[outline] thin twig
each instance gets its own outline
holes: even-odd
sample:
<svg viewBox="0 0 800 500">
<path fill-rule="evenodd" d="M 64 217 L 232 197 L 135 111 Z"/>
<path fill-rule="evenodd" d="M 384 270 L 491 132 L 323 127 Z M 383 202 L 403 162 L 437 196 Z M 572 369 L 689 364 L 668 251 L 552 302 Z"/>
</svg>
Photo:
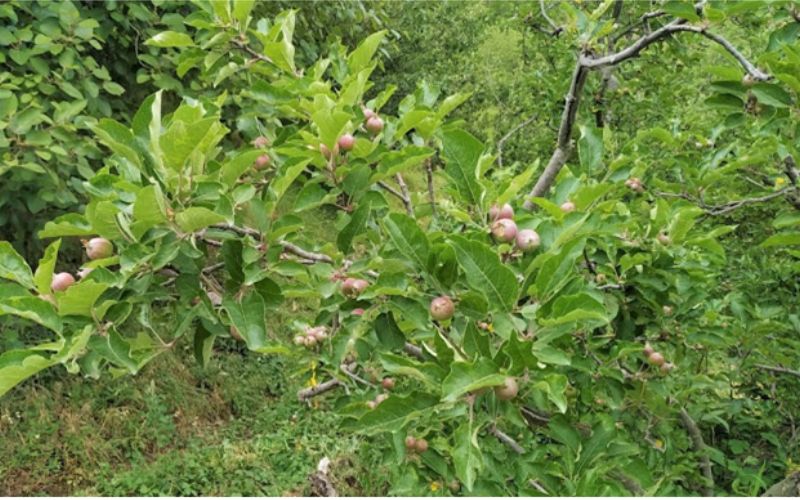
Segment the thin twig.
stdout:
<svg viewBox="0 0 800 500">
<path fill-rule="evenodd" d="M 695 451 L 700 453 L 701 469 L 707 483 L 703 487 L 703 496 L 713 496 L 714 492 L 714 479 L 708 454 L 701 432 L 695 422 L 685 409 L 681 408 L 679 413 L 681 421 L 691 438 Z"/>
<path fill-rule="evenodd" d="M 427 178 L 428 194 L 431 207 L 432 216 L 435 220 L 436 216 L 436 211 L 435 190 L 434 185 L 433 166 L 432 161 L 428 158 L 425 163 Z"/>
<path fill-rule="evenodd" d="M 406 342 L 403 348 L 404 352 L 420 360 L 424 360 L 425 359 L 421 348 L 410 343 Z"/>
<path fill-rule="evenodd" d="M 353 372 L 351 368 L 347 364 L 343 363 L 340 366 L 341 371 L 345 373 L 349 377 L 355 381 L 360 383 L 372 387 L 376 385 L 362 378 Z"/>
<path fill-rule="evenodd" d="M 759 364 L 753 365 L 758 368 L 776 373 L 787 374 L 795 376 L 800 378 L 800 371 L 790 369 L 777 366 L 771 366 Z"/>
<path fill-rule="evenodd" d="M 556 24 L 548 15 L 545 7 L 544 0 L 540 0 L 539 2 L 542 15 L 549 25 L 550 25 L 552 29 L 551 36 L 557 36 L 563 32 L 564 28 Z"/>
<path fill-rule="evenodd" d="M 512 438 L 492 424 L 489 430 L 489 432 L 493 435 L 500 441 L 510 447 L 515 453 L 520 454 L 525 454 L 525 449 L 518 443 Z"/>
<path fill-rule="evenodd" d="M 403 195 L 402 200 L 408 214 L 413 218 L 414 216 L 414 212 L 408 188 L 401 174 L 397 172 L 396 176 L 396 180 L 400 188 L 402 195 Z"/>
<path fill-rule="evenodd" d="M 291 253 L 304 259 L 319 262 L 323 262 L 332 264 L 334 261 L 330 256 L 320 253 L 308 251 L 294 244 L 284 240 L 278 242 L 286 252 Z"/>
<path fill-rule="evenodd" d="M 265 55 L 257 52 L 243 42 L 234 39 L 233 44 L 242 50 L 246 52 L 255 58 L 264 62 L 273 63 L 272 59 Z"/>
<path fill-rule="evenodd" d="M 332 379 L 312 387 L 298 391 L 298 399 L 302 402 L 343 385 L 341 381 L 337 379 Z"/>
</svg>

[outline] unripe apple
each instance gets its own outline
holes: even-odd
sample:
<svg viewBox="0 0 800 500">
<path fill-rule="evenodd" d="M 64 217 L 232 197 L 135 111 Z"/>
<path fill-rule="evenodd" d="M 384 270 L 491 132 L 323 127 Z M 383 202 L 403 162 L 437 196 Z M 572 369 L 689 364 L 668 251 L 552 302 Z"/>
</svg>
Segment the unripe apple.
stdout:
<svg viewBox="0 0 800 500">
<path fill-rule="evenodd" d="M 601 273 L 600 273 L 595 276 L 595 282 L 599 284 L 602 284 L 606 282 L 607 281 L 607 277 L 605 274 Z"/>
<path fill-rule="evenodd" d="M 353 283 L 353 291 L 356 296 L 360 295 L 369 287 L 369 282 L 363 279 L 355 279 Z"/>
<path fill-rule="evenodd" d="M 305 336 L 304 340 L 304 344 L 309 347 L 316 345 L 317 341 L 316 337 L 310 336 Z"/>
<path fill-rule="evenodd" d="M 365 121 L 369 119 L 369 118 L 376 117 L 377 115 L 374 111 L 366 107 L 362 109 Z"/>
<path fill-rule="evenodd" d="M 505 401 L 513 399 L 517 396 L 519 388 L 516 379 L 512 377 L 506 377 L 504 384 L 501 386 L 495 387 L 495 393 L 498 399 Z"/>
<path fill-rule="evenodd" d="M 383 120 L 376 115 L 367 119 L 365 127 L 368 131 L 374 135 L 379 133 L 383 130 L 384 124 Z"/>
<path fill-rule="evenodd" d="M 576 208 L 575 204 L 574 203 L 570 201 L 565 201 L 567 202 L 562 203 L 560 207 L 562 211 L 562 212 L 567 213 L 573 212 Z"/>
<path fill-rule="evenodd" d="M 418 453 L 423 453 L 427 451 L 428 449 L 428 442 L 424 439 L 418 439 L 415 444 L 415 448 Z"/>
<path fill-rule="evenodd" d="M 252 143 L 255 148 L 259 148 L 259 149 L 267 147 L 269 144 L 269 140 L 267 137 L 263 136 L 257 136 L 252 142 Z"/>
<path fill-rule="evenodd" d="M 663 315 L 668 317 L 672 315 L 673 313 L 673 309 L 672 307 L 668 305 L 664 305 L 662 308 Z"/>
<path fill-rule="evenodd" d="M 499 219 L 492 224 L 492 233 L 496 239 L 506 242 L 510 242 L 514 240 L 517 234 L 517 227 L 515 222 L 510 219 Z"/>
<path fill-rule="evenodd" d="M 373 410 L 377 407 L 377 403 L 375 401 L 371 400 L 366 403 L 369 408 L 369 409 Z"/>
<path fill-rule="evenodd" d="M 271 159 L 268 154 L 262 154 L 255 159 L 254 166 L 255 170 L 261 170 L 266 168 L 270 165 Z"/>
<path fill-rule="evenodd" d="M 516 237 L 516 246 L 524 252 L 527 252 L 533 250 L 539 247 L 540 243 L 540 238 L 537 232 L 531 229 L 524 229 L 519 231 Z"/>
<path fill-rule="evenodd" d="M 293 341 L 295 345 L 304 345 L 305 343 L 305 337 L 299 335 L 294 337 Z"/>
<path fill-rule="evenodd" d="M 665 245 L 669 245 L 671 241 L 668 235 L 662 232 L 660 232 L 657 237 L 657 239 L 661 244 Z"/>
<path fill-rule="evenodd" d="M 514 211 L 512 206 L 507 203 L 500 207 L 496 204 L 491 207 L 489 211 L 490 219 L 493 221 L 500 219 L 513 219 L 514 215 Z"/>
<path fill-rule="evenodd" d="M 654 352 L 648 356 L 648 362 L 652 364 L 657 366 L 661 366 L 665 363 L 665 359 L 663 355 L 658 352 Z"/>
<path fill-rule="evenodd" d="M 69 273 L 63 272 L 57 274 L 53 276 L 51 283 L 51 289 L 54 291 L 63 291 L 67 289 L 75 283 L 75 278 Z"/>
<path fill-rule="evenodd" d="M 235 326 L 231 325 L 229 329 L 229 330 L 231 337 L 239 341 L 244 341 L 244 339 L 241 335 L 238 330 Z"/>
<path fill-rule="evenodd" d="M 665 374 L 669 373 L 670 372 L 674 369 L 674 364 L 670 362 L 664 364 L 660 367 L 660 371 Z"/>
<path fill-rule="evenodd" d="M 386 390 L 390 390 L 394 388 L 395 386 L 395 382 L 393 378 L 388 377 L 383 379 L 381 384 L 384 389 Z"/>
<path fill-rule="evenodd" d="M 380 404 L 390 397 L 386 394 L 381 393 L 383 394 L 378 394 L 375 399 L 376 404 Z"/>
<path fill-rule="evenodd" d="M 446 321 L 453 317 L 455 309 L 453 301 L 447 296 L 440 296 L 432 300 L 429 308 L 432 319 L 439 321 Z"/>
<path fill-rule="evenodd" d="M 357 308 L 352 310 L 352 314 L 357 316 L 361 316 L 364 314 L 365 310 L 362 308 Z"/>
<path fill-rule="evenodd" d="M 96 237 L 91 239 L 85 243 L 85 248 L 87 256 L 92 260 L 108 258 L 113 254 L 113 245 L 108 239 Z"/>
<path fill-rule="evenodd" d="M 405 439 L 405 446 L 407 450 L 412 451 L 416 449 L 416 440 L 417 439 L 412 436 L 407 436 Z"/>
<path fill-rule="evenodd" d="M 448 489 L 453 493 L 457 493 L 460 489 L 460 482 L 454 479 L 448 483 Z"/>
<path fill-rule="evenodd" d="M 645 357 L 648 357 L 652 355 L 655 351 L 655 349 L 649 343 L 645 343 L 643 350 Z"/>
<path fill-rule="evenodd" d="M 742 79 L 742 85 L 749 88 L 755 85 L 756 81 L 751 74 L 747 73 Z"/>
<path fill-rule="evenodd" d="M 343 151 L 349 151 L 353 149 L 355 142 L 355 138 L 350 134 L 344 134 L 339 138 L 338 143 L 339 148 Z"/>
</svg>

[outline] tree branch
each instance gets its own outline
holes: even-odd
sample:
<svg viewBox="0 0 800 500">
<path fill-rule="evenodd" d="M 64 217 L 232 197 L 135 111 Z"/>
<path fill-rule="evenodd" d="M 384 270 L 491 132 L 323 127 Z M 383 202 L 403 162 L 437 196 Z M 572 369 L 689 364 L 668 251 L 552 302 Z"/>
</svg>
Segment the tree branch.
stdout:
<svg viewBox="0 0 800 500">
<path fill-rule="evenodd" d="M 431 207 L 432 217 L 435 218 L 436 216 L 436 208 L 435 193 L 432 161 L 431 161 L 429 157 L 426 161 L 425 165 L 427 177 L 428 194 Z"/>
<path fill-rule="evenodd" d="M 695 422 L 685 409 L 681 408 L 679 413 L 681 421 L 689 434 L 693 443 L 693 447 L 697 452 L 701 454 L 701 469 L 707 483 L 703 486 L 703 496 L 713 496 L 714 492 L 714 479 L 709 458 L 701 432 Z"/>
<path fill-rule="evenodd" d="M 394 196 L 401 200 L 406 210 L 409 215 L 413 216 L 413 209 L 410 203 L 410 199 L 407 198 L 406 193 L 402 193 L 387 183 L 383 181 L 378 181 L 377 184 L 382 188 Z"/>
<path fill-rule="evenodd" d="M 402 200 L 407 212 L 413 219 L 414 213 L 408 188 L 401 174 L 397 172 L 396 176 L 396 180 L 403 196 Z"/>
<path fill-rule="evenodd" d="M 514 134 L 526 126 L 530 123 L 537 118 L 538 114 L 536 114 L 519 124 L 514 127 L 507 133 L 497 142 L 498 158 L 498 165 L 503 168 L 503 159 L 502 155 L 504 143 Z"/>
<path fill-rule="evenodd" d="M 424 356 L 421 348 L 410 343 L 406 342 L 403 348 L 404 352 L 420 360 L 424 360 Z"/>
<path fill-rule="evenodd" d="M 596 69 L 617 65 L 636 56 L 643 50 L 654 43 L 674 33 L 685 32 L 700 34 L 719 44 L 729 52 L 756 81 L 766 81 L 773 77 L 758 69 L 751 63 L 729 42 L 724 38 L 708 31 L 705 27 L 688 25 L 684 19 L 676 19 L 656 30 L 643 36 L 627 47 L 617 52 L 601 57 L 595 57 L 585 53 L 579 54 L 565 101 L 556 147 L 547 165 L 523 205 L 529 211 L 535 207 L 530 198 L 540 197 L 549 190 L 561 168 L 565 165 L 571 149 L 571 137 L 577 111 L 588 72 Z"/>
<path fill-rule="evenodd" d="M 312 387 L 298 391 L 298 400 L 302 402 L 319 395 L 334 389 L 339 386 L 343 385 L 341 381 L 337 379 L 332 379 Z"/>
<path fill-rule="evenodd" d="M 317 262 L 323 262 L 331 264 L 335 262 L 332 258 L 325 254 L 308 251 L 296 245 L 284 240 L 278 242 L 286 252 L 291 253 L 302 258 Z"/>
<path fill-rule="evenodd" d="M 551 36 L 558 36 L 563 32 L 564 28 L 558 25 L 551 19 L 547 13 L 545 6 L 544 0 L 539 0 L 540 8 L 543 18 L 545 19 L 552 29 Z"/>
<path fill-rule="evenodd" d="M 790 369 L 777 366 L 771 366 L 759 364 L 755 364 L 754 366 L 761 369 L 772 372 L 777 373 L 793 375 L 793 376 L 800 377 L 800 371 Z"/>
<path fill-rule="evenodd" d="M 520 454 L 525 454 L 525 449 L 520 445 L 512 438 L 499 429 L 498 429 L 493 423 L 488 431 L 493 435 L 500 441 L 510 447 L 515 453 Z"/>
</svg>

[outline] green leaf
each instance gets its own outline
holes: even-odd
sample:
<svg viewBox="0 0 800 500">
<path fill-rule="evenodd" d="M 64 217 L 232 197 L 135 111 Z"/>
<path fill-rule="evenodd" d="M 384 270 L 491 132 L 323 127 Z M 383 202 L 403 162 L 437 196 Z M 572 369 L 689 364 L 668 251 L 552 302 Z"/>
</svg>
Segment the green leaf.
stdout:
<svg viewBox="0 0 800 500">
<path fill-rule="evenodd" d="M 44 255 L 39 262 L 34 277 L 34 281 L 37 289 L 40 294 L 49 294 L 51 291 L 51 286 L 61 241 L 60 239 L 50 244 L 45 251 Z"/>
<path fill-rule="evenodd" d="M 26 261 L 16 251 L 9 242 L 4 241 L 0 241 L 0 278 L 16 282 L 25 287 L 32 290 L 36 288 L 34 282 L 32 271 Z"/>
<path fill-rule="evenodd" d="M 410 260 L 419 271 L 425 271 L 429 256 L 429 242 L 426 235 L 419 227 L 414 219 L 402 213 L 394 213 L 387 216 L 384 220 L 384 227 L 395 248 L 404 256 Z"/>
<path fill-rule="evenodd" d="M 800 232 L 785 232 L 771 236 L 761 243 L 759 246 L 763 248 L 777 246 L 800 245 Z"/>
<path fill-rule="evenodd" d="M 759 102 L 763 104 L 778 108 L 785 108 L 791 106 L 792 102 L 791 96 L 781 87 L 779 85 L 767 83 L 757 83 L 751 88 L 751 92 L 755 95 Z"/>
<path fill-rule="evenodd" d="M 452 454 L 456 477 L 463 483 L 467 491 L 471 491 L 480 471 L 483 467 L 483 460 L 477 439 L 478 427 L 473 428 L 473 423 L 471 418 L 461 424 L 454 432 L 453 437 L 455 444 Z"/>
<path fill-rule="evenodd" d="M 175 219 L 179 227 L 186 232 L 194 232 L 200 229 L 216 224 L 225 222 L 225 217 L 206 208 L 202 207 L 191 207 L 176 215 Z"/>
<path fill-rule="evenodd" d="M 371 202 L 365 199 L 353 213 L 350 220 L 337 236 L 337 245 L 340 251 L 346 253 L 350 251 L 353 239 L 365 229 L 371 210 Z"/>
<path fill-rule="evenodd" d="M 164 31 L 155 35 L 146 41 L 144 45 L 147 45 L 164 48 L 173 47 L 186 47 L 195 46 L 194 42 L 190 36 L 186 34 L 173 31 Z"/>
<path fill-rule="evenodd" d="M 369 36 L 354 50 L 348 55 L 348 65 L 351 74 L 357 73 L 370 65 L 371 60 L 378 48 L 387 33 L 385 29 Z"/>
<path fill-rule="evenodd" d="M 373 410 L 366 413 L 356 422 L 345 424 L 344 428 L 369 435 L 378 434 L 384 432 L 394 432 L 401 428 L 427 410 L 431 410 L 437 403 L 437 398 L 431 395 L 423 393 L 413 393 L 404 397 L 395 395 L 391 395 Z"/>
<path fill-rule="evenodd" d="M 251 293 L 244 296 L 240 301 L 236 301 L 231 298 L 226 296 L 223 301 L 223 306 L 228 313 L 233 325 L 244 339 L 249 349 L 254 350 L 265 347 L 267 340 L 267 332 L 265 318 L 265 306 L 264 301 L 260 294 L 256 293 Z"/>
<path fill-rule="evenodd" d="M 92 317 L 92 310 L 97 300 L 110 285 L 89 280 L 87 281 L 80 281 L 73 285 L 63 292 L 56 292 L 59 314 L 63 316 L 74 315 Z"/>
<path fill-rule="evenodd" d="M 454 402 L 461 396 L 467 393 L 486 387 L 493 387 L 503 385 L 505 381 L 506 376 L 499 373 L 498 367 L 491 361 L 487 359 L 480 359 L 475 362 L 456 362 L 452 363 L 450 372 L 442 383 L 442 389 L 443 401 Z"/>
<path fill-rule="evenodd" d="M 405 342 L 405 336 L 396 323 L 391 312 L 384 312 L 377 317 L 374 324 L 374 328 L 378 339 L 385 348 L 391 350 L 395 350 L 404 346 Z"/>
<path fill-rule="evenodd" d="M 116 328 L 110 328 L 105 335 L 96 335 L 91 338 L 89 342 L 89 347 L 92 352 L 95 352 L 113 364 L 125 369 L 132 374 L 136 374 L 139 369 L 139 364 L 131 357 L 131 344 L 117 332 Z"/>
<path fill-rule="evenodd" d="M 243 174 L 252 168 L 256 159 L 265 152 L 258 150 L 250 150 L 239 154 L 225 162 L 219 170 L 219 180 L 231 189 Z"/>
<path fill-rule="evenodd" d="M 581 167 L 587 172 L 591 172 L 601 167 L 603 159 L 603 145 L 602 138 L 597 129 L 587 126 L 580 126 L 581 137 L 578 142 L 578 149 Z"/>
<path fill-rule="evenodd" d="M 480 141 L 466 131 L 460 130 L 451 130 L 443 134 L 442 141 L 442 153 L 446 163 L 445 172 L 450 177 L 459 193 L 468 204 L 479 205 L 483 195 L 483 189 L 478 180 L 478 165 L 484 146 Z"/>
<path fill-rule="evenodd" d="M 311 162 L 311 158 L 295 158 L 282 165 L 280 172 L 270 184 L 269 188 L 273 195 L 276 203 L 281 200 L 284 195 L 298 177 L 305 169 L 307 165 Z"/>
<path fill-rule="evenodd" d="M 670 0 L 663 5 L 662 9 L 669 14 L 675 17 L 682 18 L 691 21 L 697 21 L 701 18 L 697 14 L 692 3 L 684 0 Z"/>
<path fill-rule="evenodd" d="M 46 238 L 70 236 L 87 236 L 95 234 L 90 223 L 86 219 L 85 217 L 79 214 L 66 214 L 51 221 L 47 222 L 43 230 L 39 231 L 38 236 L 43 239 Z"/>
<path fill-rule="evenodd" d="M 152 228 L 167 222 L 166 211 L 166 203 L 163 194 L 157 184 L 151 184 L 139 190 L 137 194 L 133 209 L 134 222 L 131 229 L 138 240 L 143 236 L 145 232 Z"/>
<path fill-rule="evenodd" d="M 206 367 L 213 352 L 213 347 L 216 336 L 210 332 L 200 323 L 197 327 L 194 334 L 193 343 L 195 359 L 201 367 Z"/>
<path fill-rule="evenodd" d="M 406 376 L 414 378 L 424 383 L 428 389 L 438 389 L 446 373 L 439 365 L 431 362 L 420 362 L 407 357 L 384 352 L 380 352 L 379 357 L 383 369 L 390 374 Z"/>
<path fill-rule="evenodd" d="M 505 312 L 511 312 L 515 305 L 519 294 L 518 284 L 514 272 L 509 268 L 501 263 L 499 258 L 493 249 L 481 243 L 458 236 L 451 236 L 451 242 L 459 265 L 464 272 L 467 282 L 473 290 L 486 296 L 491 310 L 501 310 Z"/>
<path fill-rule="evenodd" d="M 8 314 L 31 320 L 57 333 L 61 333 L 62 329 L 62 322 L 60 317 L 51 303 L 37 297 L 26 297 L 13 297 L 0 299 L 0 316 Z"/>
<path fill-rule="evenodd" d="M 234 17 L 238 22 L 240 31 L 244 31 L 247 27 L 247 19 L 251 12 L 255 4 L 255 0 L 233 0 L 233 13 Z"/>
</svg>

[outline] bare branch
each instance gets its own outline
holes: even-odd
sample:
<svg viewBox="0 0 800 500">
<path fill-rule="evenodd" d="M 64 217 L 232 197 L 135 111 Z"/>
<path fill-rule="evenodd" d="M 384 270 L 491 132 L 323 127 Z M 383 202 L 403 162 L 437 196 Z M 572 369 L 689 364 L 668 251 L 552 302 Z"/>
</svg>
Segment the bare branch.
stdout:
<svg viewBox="0 0 800 500">
<path fill-rule="evenodd" d="M 340 366 L 341 371 L 349 377 L 355 381 L 360 383 L 372 387 L 376 385 L 362 378 L 353 372 L 352 370 L 355 364 L 355 363 L 349 366 L 343 362 Z"/>
<path fill-rule="evenodd" d="M 409 200 L 404 193 L 402 193 L 387 183 L 383 181 L 378 181 L 377 184 L 382 188 L 394 196 L 401 200 L 406 209 L 409 214 L 413 216 L 413 208 L 412 208 Z"/>
<path fill-rule="evenodd" d="M 332 258 L 325 254 L 308 251 L 296 245 L 284 240 L 280 240 L 279 243 L 283 248 L 287 252 L 308 260 L 319 262 L 323 262 L 332 264 L 334 262 Z"/>
<path fill-rule="evenodd" d="M 402 200 L 407 212 L 413 219 L 414 213 L 408 188 L 401 174 L 397 172 L 396 176 L 396 180 L 400 188 L 402 195 L 403 195 Z"/>
<path fill-rule="evenodd" d="M 272 59 L 265 55 L 259 53 L 254 50 L 243 42 L 239 40 L 233 40 L 233 44 L 250 55 L 256 59 L 264 62 L 273 63 Z"/>
<path fill-rule="evenodd" d="M 525 449 L 520 445 L 512 438 L 499 429 L 498 429 L 493 423 L 488 431 L 493 435 L 500 441 L 510 447 L 515 453 L 520 454 L 525 454 Z"/>
<path fill-rule="evenodd" d="M 298 391 L 298 399 L 302 402 L 319 395 L 334 389 L 339 386 L 343 385 L 341 381 L 337 379 L 332 379 L 312 387 Z"/>
<path fill-rule="evenodd" d="M 232 224 L 227 224 L 223 223 L 221 224 L 215 224 L 209 227 L 216 229 L 231 231 L 236 233 L 242 236 L 250 236 L 260 240 L 263 234 L 257 230 L 250 228 L 237 226 Z"/>
<path fill-rule="evenodd" d="M 713 496 L 714 492 L 714 479 L 708 454 L 701 432 L 695 422 L 685 409 L 681 408 L 679 414 L 682 423 L 691 437 L 695 451 L 701 454 L 701 469 L 706 480 L 706 483 L 703 488 L 703 496 Z"/>
<path fill-rule="evenodd" d="M 701 205 L 706 211 L 708 215 L 713 215 L 713 216 L 725 214 L 735 210 L 743 206 L 758 203 L 769 201 L 776 198 L 781 197 L 788 193 L 795 191 L 798 188 L 791 186 L 765 196 L 743 199 L 734 201 L 718 206 L 707 206 Z"/>
<path fill-rule="evenodd" d="M 424 360 L 424 356 L 421 348 L 412 344 L 408 342 L 404 344 L 403 350 L 408 354 L 420 360 Z"/>
<path fill-rule="evenodd" d="M 551 36 L 558 36 L 563 32 L 564 28 L 556 24 L 548 15 L 545 7 L 544 0 L 539 0 L 540 8 L 542 15 L 549 25 L 550 25 L 552 29 Z"/>
<path fill-rule="evenodd" d="M 759 364 L 756 364 L 755 367 L 768 371 L 776 373 L 787 374 L 795 376 L 800 378 L 800 371 L 790 369 L 777 366 L 771 366 Z"/>
<path fill-rule="evenodd" d="M 538 114 L 536 114 L 519 124 L 514 127 L 507 133 L 497 142 L 498 158 L 498 165 L 503 168 L 503 155 L 502 157 L 503 147 L 504 143 L 514 134 L 529 124 L 537 118 Z"/>
<path fill-rule="evenodd" d="M 431 207 L 432 217 L 435 218 L 436 216 L 436 210 L 435 191 L 434 187 L 433 166 L 432 161 L 428 158 L 425 163 L 426 172 L 427 176 L 427 182 L 429 199 Z"/>
</svg>

